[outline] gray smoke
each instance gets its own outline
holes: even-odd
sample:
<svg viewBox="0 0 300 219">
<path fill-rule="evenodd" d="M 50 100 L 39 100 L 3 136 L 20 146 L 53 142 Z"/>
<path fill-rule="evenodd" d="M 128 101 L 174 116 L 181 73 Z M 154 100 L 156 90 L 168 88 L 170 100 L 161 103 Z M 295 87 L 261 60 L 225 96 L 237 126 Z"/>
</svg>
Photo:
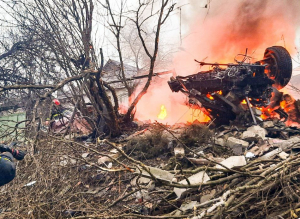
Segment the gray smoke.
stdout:
<svg viewBox="0 0 300 219">
<path fill-rule="evenodd" d="M 236 54 L 244 53 L 247 47 L 250 54 L 257 59 L 262 59 L 265 48 L 275 45 L 285 46 L 291 54 L 297 53 L 295 47 L 296 33 L 300 25 L 300 0 L 215 0 L 211 1 L 207 8 L 203 8 L 205 2 L 201 1 L 190 0 L 189 6 L 182 9 L 182 14 L 189 14 L 183 18 L 183 25 L 190 27 L 184 38 L 182 47 L 185 51 L 178 53 L 175 59 L 175 68 L 179 74 L 190 74 L 195 72 L 188 72 L 186 71 L 196 70 L 193 58 L 201 60 L 207 57 L 206 61 L 221 62 L 232 62 Z"/>
</svg>

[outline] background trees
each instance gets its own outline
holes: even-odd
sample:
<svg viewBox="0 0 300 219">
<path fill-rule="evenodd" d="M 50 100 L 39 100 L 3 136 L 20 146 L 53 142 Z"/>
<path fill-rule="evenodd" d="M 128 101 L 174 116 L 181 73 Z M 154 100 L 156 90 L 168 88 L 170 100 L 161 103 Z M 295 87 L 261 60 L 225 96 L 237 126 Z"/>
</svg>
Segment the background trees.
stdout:
<svg viewBox="0 0 300 219">
<path fill-rule="evenodd" d="M 166 21 L 174 7 L 174 3 L 168 0 L 120 1 L 113 2 L 108 0 L 68 0 L 64 1 L 56 0 L 22 0 L 13 2 L 1 1 L 1 8 L 7 14 L 2 21 L 3 26 L 11 26 L 4 34 L 9 37 L 1 39 L 0 72 L 0 92 L 2 103 L 12 100 L 13 96 L 17 97 L 12 105 L 19 103 L 23 100 L 22 107 L 26 106 L 32 122 L 42 118 L 37 109 L 45 100 L 49 100 L 54 92 L 60 91 L 67 93 L 69 103 L 74 106 L 73 118 L 76 111 L 80 112 L 82 116 L 89 117 L 88 121 L 93 128 L 96 136 L 101 121 L 105 121 L 111 135 L 116 136 L 120 134 L 119 122 L 130 121 L 133 117 L 133 111 L 140 98 L 146 93 L 152 79 L 159 50 L 159 39 L 162 26 Z M 134 54 L 134 63 L 139 71 L 143 69 L 148 74 L 148 78 L 142 90 L 132 102 L 124 117 L 120 117 L 118 110 L 118 101 L 113 89 L 114 88 L 101 79 L 101 75 L 105 57 L 101 48 L 101 43 L 105 39 L 99 33 L 104 27 L 108 28 L 116 39 L 110 41 L 116 49 L 118 58 L 120 62 L 120 78 L 128 92 L 128 96 L 132 96 L 134 87 L 125 81 L 124 64 L 124 55 L 130 54 L 123 49 L 130 48 L 130 53 Z M 94 108 L 92 116 L 87 107 L 90 103 Z M 114 99 L 110 100 L 107 94 L 107 90 L 112 92 Z"/>
</svg>

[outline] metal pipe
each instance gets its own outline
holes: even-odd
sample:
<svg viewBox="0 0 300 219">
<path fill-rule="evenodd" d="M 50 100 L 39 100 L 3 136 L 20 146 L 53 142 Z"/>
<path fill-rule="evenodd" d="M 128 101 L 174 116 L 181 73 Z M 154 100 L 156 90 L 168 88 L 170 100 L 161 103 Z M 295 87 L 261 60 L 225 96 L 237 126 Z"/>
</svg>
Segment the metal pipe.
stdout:
<svg viewBox="0 0 300 219">
<path fill-rule="evenodd" d="M 249 98 L 246 96 L 245 98 L 249 109 L 250 111 L 250 113 L 252 117 L 254 124 L 257 125 L 257 122 L 254 114 L 249 101 Z"/>
</svg>

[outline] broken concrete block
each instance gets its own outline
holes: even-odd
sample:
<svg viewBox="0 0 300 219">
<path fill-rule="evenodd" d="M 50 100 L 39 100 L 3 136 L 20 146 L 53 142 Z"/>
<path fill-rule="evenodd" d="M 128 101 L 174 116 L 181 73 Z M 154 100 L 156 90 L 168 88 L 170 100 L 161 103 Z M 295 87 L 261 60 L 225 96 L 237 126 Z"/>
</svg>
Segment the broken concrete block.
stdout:
<svg viewBox="0 0 300 219">
<path fill-rule="evenodd" d="M 246 160 L 244 156 L 232 156 L 219 163 L 227 167 L 228 168 L 239 167 L 243 166 L 247 164 Z M 220 165 L 216 165 L 216 168 L 226 169 Z"/>
<path fill-rule="evenodd" d="M 262 125 L 263 128 L 269 128 L 274 127 L 274 122 L 272 121 L 264 121 Z"/>
<path fill-rule="evenodd" d="M 176 147 L 175 146 L 174 151 L 175 156 L 184 156 L 185 154 L 184 148 L 182 147 Z"/>
<path fill-rule="evenodd" d="M 172 182 L 174 178 L 174 174 L 173 174 L 169 172 L 158 168 L 148 166 L 146 167 L 151 174 L 158 179 L 170 182 Z M 136 171 L 139 175 L 140 173 L 144 176 L 152 178 L 151 177 L 151 175 L 146 171 L 140 167 L 139 166 L 140 170 L 136 168 Z M 141 169 L 141 173 L 140 171 Z"/>
<path fill-rule="evenodd" d="M 188 177 L 190 184 L 197 184 L 204 183 L 210 180 L 209 176 L 203 171 L 201 171 L 196 174 L 192 175 L 193 176 Z M 183 194 L 185 192 L 190 189 L 182 188 L 174 188 L 174 192 L 175 192 L 178 198 L 180 198 Z M 186 180 L 183 180 L 178 183 L 186 185 L 188 184 Z"/>
<path fill-rule="evenodd" d="M 289 156 L 290 155 L 283 151 L 279 153 L 278 156 L 283 160 L 287 159 Z"/>
<path fill-rule="evenodd" d="M 250 131 L 254 133 L 259 137 L 263 139 L 265 139 L 266 134 L 267 136 L 267 131 L 263 128 L 257 125 L 253 125 L 255 126 L 250 126 L 252 127 L 247 128 L 247 131 Z"/>
<path fill-rule="evenodd" d="M 256 142 L 258 141 L 257 136 L 254 132 L 250 131 L 244 131 L 242 134 L 241 138 L 246 141 L 251 142 L 255 141 Z"/>
<path fill-rule="evenodd" d="M 236 145 L 243 145 L 241 146 L 245 148 L 249 146 L 249 143 L 243 140 L 232 137 L 230 137 L 227 139 L 226 146 L 232 147 L 231 148 L 235 146 Z"/>
<path fill-rule="evenodd" d="M 215 140 L 215 144 L 223 146 L 225 146 L 226 142 L 224 139 L 225 138 L 216 138 Z"/>
<path fill-rule="evenodd" d="M 234 154 L 234 155 L 238 155 L 238 156 L 243 154 L 243 147 L 240 143 L 239 145 L 235 145 L 232 147 L 231 147 Z"/>
<path fill-rule="evenodd" d="M 130 184 L 133 186 L 136 186 L 137 185 L 137 181 L 138 179 L 138 183 L 141 184 L 147 184 L 151 181 L 152 181 L 151 179 L 144 177 L 139 177 L 137 176 L 132 179 Z"/>
</svg>

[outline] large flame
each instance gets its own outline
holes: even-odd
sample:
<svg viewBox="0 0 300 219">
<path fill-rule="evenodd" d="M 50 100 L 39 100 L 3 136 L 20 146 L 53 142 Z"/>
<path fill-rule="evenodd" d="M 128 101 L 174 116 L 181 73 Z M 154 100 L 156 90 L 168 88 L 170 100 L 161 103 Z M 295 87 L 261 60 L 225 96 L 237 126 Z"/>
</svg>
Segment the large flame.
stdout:
<svg viewBox="0 0 300 219">
<path fill-rule="evenodd" d="M 145 95 L 140 100 L 137 105 L 137 109 L 135 118 L 141 121 L 147 121 L 149 120 L 153 122 L 158 119 L 158 115 L 163 104 L 166 110 L 167 116 L 160 122 L 163 122 L 171 125 L 177 123 L 192 123 L 196 120 L 200 122 L 206 122 L 210 120 L 210 118 L 198 109 L 194 109 L 192 106 L 187 106 L 188 98 L 184 95 L 180 93 L 174 94 L 169 87 L 167 83 L 169 79 L 170 75 L 159 78 L 154 78 L 155 81 Z M 137 92 L 141 89 L 139 86 Z"/>
<path fill-rule="evenodd" d="M 233 62 L 236 55 L 244 52 L 248 47 L 248 55 L 253 57 L 252 62 L 262 59 L 266 48 L 275 45 L 285 46 L 292 55 L 296 53 L 295 45 L 296 32 L 299 28 L 300 18 L 298 15 L 300 10 L 300 0 L 289 0 L 287 5 L 286 1 L 276 0 L 252 0 L 254 1 L 226 0 L 210 1 L 209 10 L 204 8 L 200 0 L 188 0 L 190 4 L 182 8 L 182 18 L 183 26 L 182 43 L 177 46 L 172 44 L 172 50 L 177 47 L 179 52 L 174 56 L 173 63 L 169 62 L 170 66 L 165 66 L 163 70 L 170 69 L 175 69 L 176 75 L 190 75 L 206 69 L 195 62 L 194 59 L 201 61 L 225 63 L 228 62 Z M 169 114 L 163 121 L 169 124 L 184 122 L 192 122 L 196 120 L 202 122 L 210 120 L 203 112 L 189 108 L 185 105 L 186 101 L 186 96 L 178 93 L 172 93 L 167 83 L 171 75 L 166 75 L 159 78 L 154 78 L 147 92 L 137 105 L 136 118 L 140 120 L 149 120 L 153 121 L 157 119 L 158 110 L 163 103 Z M 141 91 L 143 85 L 137 89 L 135 95 Z M 165 47 L 170 44 L 160 44 Z M 162 69 L 155 69 L 158 71 Z"/>
<path fill-rule="evenodd" d="M 167 117 L 167 113 L 166 109 L 164 105 L 162 105 L 160 109 L 160 112 L 158 116 L 157 117 L 162 120 L 163 120 Z"/>
<path fill-rule="evenodd" d="M 199 71 L 199 65 L 193 59 L 217 62 L 233 62 L 233 58 L 238 54 L 244 53 L 248 47 L 248 55 L 253 57 L 252 61 L 260 60 L 263 56 L 265 48 L 275 45 L 285 46 L 291 54 L 295 54 L 295 41 L 297 28 L 299 30 L 300 19 L 298 15 L 300 11 L 300 0 L 290 0 L 288 5 L 286 1 L 274 0 L 254 0 L 250 1 L 230 0 L 226 0 L 210 1 L 210 6 L 209 11 L 205 10 L 197 10 L 197 3 L 202 1 L 194 1 L 190 0 L 191 4 L 182 9 L 182 13 L 186 16 L 184 20 L 184 25 L 189 27 L 189 31 L 186 35 L 180 47 L 180 52 L 175 55 L 174 66 L 178 75 L 188 75 L 193 73 L 193 71 Z"/>
</svg>

